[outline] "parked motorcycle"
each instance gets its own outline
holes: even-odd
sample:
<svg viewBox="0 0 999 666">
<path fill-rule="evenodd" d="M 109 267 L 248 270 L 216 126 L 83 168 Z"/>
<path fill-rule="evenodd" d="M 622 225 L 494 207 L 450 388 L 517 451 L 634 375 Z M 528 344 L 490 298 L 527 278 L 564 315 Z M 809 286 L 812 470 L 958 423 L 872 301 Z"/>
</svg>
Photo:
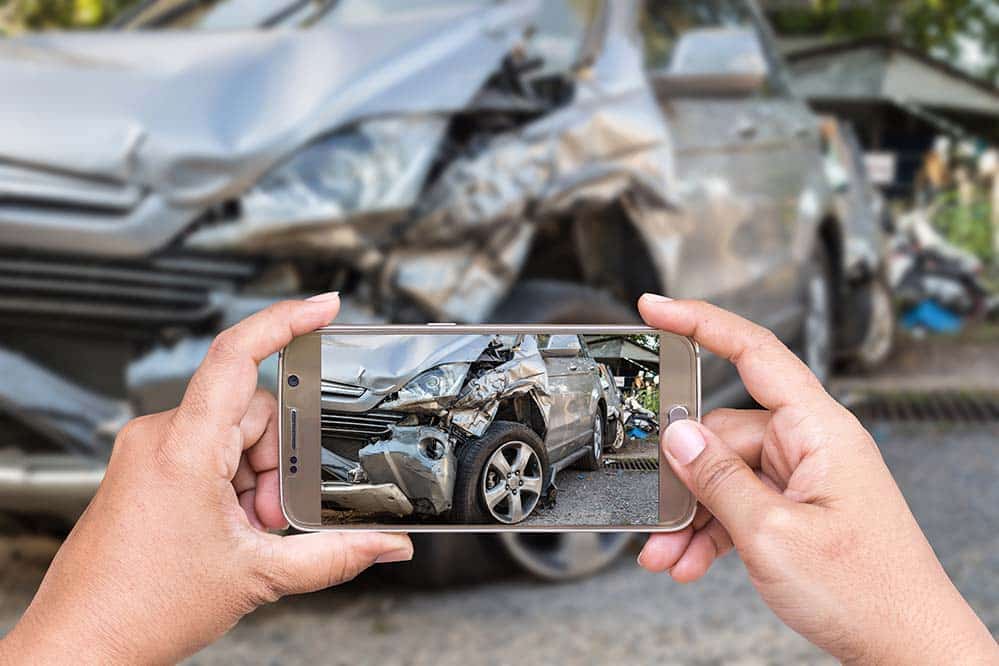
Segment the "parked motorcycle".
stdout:
<svg viewBox="0 0 999 666">
<path fill-rule="evenodd" d="M 889 278 L 894 292 L 904 311 L 911 312 L 916 308 L 925 308 L 929 317 L 931 306 L 938 317 L 926 321 L 939 321 L 942 329 L 952 328 L 946 324 L 962 317 L 981 317 L 996 309 L 997 302 L 981 279 L 983 268 L 981 261 L 973 254 L 950 243 L 931 224 L 937 208 L 930 206 L 915 209 L 899 217 L 897 233 L 892 242 L 889 258 Z"/>
<path fill-rule="evenodd" d="M 642 406 L 636 396 L 632 395 L 626 399 L 622 410 L 625 424 L 625 436 L 628 442 L 636 441 L 657 440 L 659 435 L 659 421 L 655 412 Z"/>
</svg>

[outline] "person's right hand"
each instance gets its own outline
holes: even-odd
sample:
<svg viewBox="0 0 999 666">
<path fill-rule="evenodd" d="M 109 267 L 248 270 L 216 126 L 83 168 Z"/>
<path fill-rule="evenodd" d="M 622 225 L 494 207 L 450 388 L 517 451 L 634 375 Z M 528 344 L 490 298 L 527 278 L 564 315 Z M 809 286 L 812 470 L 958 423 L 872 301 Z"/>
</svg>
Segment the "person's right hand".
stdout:
<svg viewBox="0 0 999 666">
<path fill-rule="evenodd" d="M 763 600 L 787 625 L 840 660 L 879 663 L 999 663 L 996 642 L 952 584 L 911 513 L 870 435 L 852 414 L 831 398 L 808 368 L 769 331 L 710 304 L 645 295 L 638 305 L 648 325 L 695 339 L 701 346 L 735 364 L 747 389 L 764 410 L 716 410 L 698 422 L 678 421 L 666 429 L 661 443 L 672 468 L 701 502 L 692 526 L 678 533 L 652 535 L 638 559 L 649 571 L 668 571 L 679 582 L 693 581 L 705 574 L 713 561 L 735 546 Z"/>
</svg>

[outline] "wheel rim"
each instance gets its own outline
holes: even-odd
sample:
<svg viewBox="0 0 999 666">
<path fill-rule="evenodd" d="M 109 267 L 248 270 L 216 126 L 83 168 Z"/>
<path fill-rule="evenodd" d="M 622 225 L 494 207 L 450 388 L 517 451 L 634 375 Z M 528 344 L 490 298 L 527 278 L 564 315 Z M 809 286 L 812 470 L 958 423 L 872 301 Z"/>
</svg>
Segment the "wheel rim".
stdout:
<svg viewBox="0 0 999 666">
<path fill-rule="evenodd" d="M 889 293 L 882 285 L 876 284 L 873 288 L 871 294 L 871 324 L 859 351 L 859 356 L 861 360 L 870 365 L 876 365 L 885 359 L 891 350 L 894 332 L 894 311 Z"/>
<path fill-rule="evenodd" d="M 539 456 L 529 444 L 518 440 L 513 440 L 503 444 L 491 455 L 483 471 L 481 489 L 485 505 L 491 516 L 500 523 L 511 524 L 521 522 L 531 514 L 537 505 L 542 491 L 542 468 Z"/>
<path fill-rule="evenodd" d="M 594 420 L 593 433 L 594 431 L 592 447 L 593 455 L 595 460 L 600 460 L 602 455 L 603 437 L 602 420 L 600 414 L 598 413 Z"/>
<path fill-rule="evenodd" d="M 808 285 L 808 310 L 805 323 L 805 361 L 814 374 L 824 383 L 829 373 L 830 359 L 831 329 L 829 296 L 826 281 L 823 275 L 817 274 L 810 278 Z"/>
<path fill-rule="evenodd" d="M 612 563 L 630 544 L 634 535 L 620 532 L 590 533 L 527 533 L 503 532 L 499 536 L 512 560 L 532 574 L 547 580 L 568 580 L 592 574 Z"/>
</svg>

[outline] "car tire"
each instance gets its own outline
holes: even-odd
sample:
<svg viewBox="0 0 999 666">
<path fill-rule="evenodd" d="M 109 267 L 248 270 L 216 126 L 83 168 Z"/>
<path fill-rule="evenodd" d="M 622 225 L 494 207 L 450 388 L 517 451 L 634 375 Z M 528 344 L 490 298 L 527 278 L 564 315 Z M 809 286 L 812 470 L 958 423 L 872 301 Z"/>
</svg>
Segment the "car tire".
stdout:
<svg viewBox="0 0 999 666">
<path fill-rule="evenodd" d="M 617 451 L 623 447 L 625 442 L 625 437 L 623 424 L 619 417 L 608 423 L 608 431 L 607 440 L 610 450 Z"/>
<path fill-rule="evenodd" d="M 873 372 L 889 358 L 894 348 L 895 326 L 896 319 L 891 290 L 884 278 L 879 278 L 869 284 L 870 314 L 864 338 L 854 354 L 853 363 L 860 372 Z"/>
<path fill-rule="evenodd" d="M 562 324 L 622 324 L 641 323 L 636 306 L 623 304 L 605 292 L 584 285 L 552 280 L 526 280 L 514 286 L 489 319 L 493 323 Z"/>
<path fill-rule="evenodd" d="M 813 253 L 805 279 L 805 313 L 799 343 L 799 355 L 809 368 L 824 385 L 831 375 L 834 355 L 833 344 L 834 327 L 833 316 L 833 283 L 831 265 L 827 251 L 820 242 Z"/>
<path fill-rule="evenodd" d="M 601 469 L 606 442 L 606 425 L 601 410 L 598 409 L 593 421 L 593 427 L 594 437 L 586 449 L 587 453 L 579 462 L 578 467 L 583 470 L 594 471 Z"/>
<path fill-rule="evenodd" d="M 543 442 L 533 430 L 520 423 L 505 421 L 495 421 L 483 435 L 467 443 L 460 453 L 450 514 L 451 521 L 461 524 L 480 524 L 484 523 L 515 524 L 522 522 L 533 513 L 540 504 L 551 478 L 551 469 Z M 518 450 L 533 450 L 534 457 L 529 460 L 527 470 L 513 468 L 514 479 L 520 478 L 520 487 L 514 486 L 492 507 L 488 506 L 486 494 L 491 475 L 496 480 L 491 485 L 496 488 L 503 484 L 508 490 L 510 486 L 503 478 L 498 478 L 492 462 L 508 455 L 515 456 Z M 528 477 L 519 478 L 525 472 L 531 472 L 530 477 L 540 477 L 540 486 L 529 494 L 524 491 L 523 485 Z M 530 506 L 524 507 L 525 497 Z"/>
</svg>

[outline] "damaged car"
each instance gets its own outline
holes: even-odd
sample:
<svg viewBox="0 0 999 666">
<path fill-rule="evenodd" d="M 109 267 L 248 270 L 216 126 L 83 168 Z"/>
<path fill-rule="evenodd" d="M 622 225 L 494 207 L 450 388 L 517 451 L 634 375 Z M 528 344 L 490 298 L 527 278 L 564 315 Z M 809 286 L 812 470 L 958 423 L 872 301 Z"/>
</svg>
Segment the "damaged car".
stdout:
<svg viewBox="0 0 999 666">
<path fill-rule="evenodd" d="M 556 473 L 574 463 L 588 470 L 600 469 L 608 412 L 597 364 L 587 352 L 584 339 L 576 335 L 479 335 L 448 336 L 402 335 L 377 336 L 324 335 L 322 343 L 322 496 L 325 506 L 367 515 L 377 514 L 441 516 L 458 523 L 497 522 L 511 525 L 526 520 L 554 487 Z"/>
<path fill-rule="evenodd" d="M 770 327 L 799 352 L 820 377 L 856 344 L 841 316 L 870 276 L 834 206 L 823 172 L 817 119 L 791 92 L 771 34 L 754 2 L 743 0 L 644 2 L 640 0 L 343 0 L 332 2 L 225 0 L 141 1 L 110 30 L 42 34 L 0 41 L 0 258 L 0 510 L 78 512 L 88 500 L 117 430 L 129 417 L 174 406 L 217 331 L 277 299 L 338 289 L 345 298 L 338 323 L 424 322 L 625 323 L 635 321 L 634 300 L 645 291 L 708 299 Z M 707 407 L 739 400 L 745 391 L 725 362 L 708 356 L 702 368 Z M 260 381 L 273 389 L 276 363 L 263 364 Z"/>
</svg>

